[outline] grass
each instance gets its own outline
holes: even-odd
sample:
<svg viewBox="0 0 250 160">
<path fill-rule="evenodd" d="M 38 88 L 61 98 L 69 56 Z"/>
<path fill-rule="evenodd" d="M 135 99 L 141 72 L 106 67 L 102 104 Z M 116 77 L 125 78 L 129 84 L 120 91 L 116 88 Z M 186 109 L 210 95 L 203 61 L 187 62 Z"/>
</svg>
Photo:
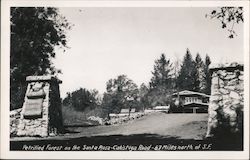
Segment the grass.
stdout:
<svg viewBox="0 0 250 160">
<path fill-rule="evenodd" d="M 64 106 L 63 104 L 62 108 L 63 124 L 66 126 L 86 126 L 93 125 L 97 125 L 99 124 L 94 121 L 88 120 L 88 117 L 92 116 L 99 117 L 101 116 L 101 108 L 96 108 L 92 110 L 87 109 L 84 111 L 76 111 L 73 107 L 69 106 Z"/>
</svg>

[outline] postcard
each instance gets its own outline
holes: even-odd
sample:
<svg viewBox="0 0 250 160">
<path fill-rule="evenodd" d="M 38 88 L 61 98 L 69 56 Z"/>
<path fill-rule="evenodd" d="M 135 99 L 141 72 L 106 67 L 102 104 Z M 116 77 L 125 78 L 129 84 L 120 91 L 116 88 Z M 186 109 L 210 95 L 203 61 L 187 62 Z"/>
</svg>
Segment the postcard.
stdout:
<svg viewBox="0 0 250 160">
<path fill-rule="evenodd" d="M 64 159 L 74 158 L 89 159 L 249 159 L 249 18 L 249 1 L 60 1 L 3 0 L 1 11 L 1 124 L 1 158 Z"/>
</svg>

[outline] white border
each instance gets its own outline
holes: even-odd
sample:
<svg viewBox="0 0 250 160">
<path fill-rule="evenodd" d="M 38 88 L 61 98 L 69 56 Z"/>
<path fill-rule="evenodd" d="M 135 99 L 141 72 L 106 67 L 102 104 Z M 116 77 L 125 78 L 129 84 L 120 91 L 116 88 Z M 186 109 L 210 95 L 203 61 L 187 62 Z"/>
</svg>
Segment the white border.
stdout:
<svg viewBox="0 0 250 160">
<path fill-rule="evenodd" d="M 39 158 L 48 159 L 56 158 L 71 159 L 113 159 L 178 159 L 182 158 L 187 159 L 249 159 L 249 73 L 249 1 L 80 1 L 42 0 L 44 1 L 18 0 L 3 0 L 1 7 L 1 61 L 1 135 L 0 158 L 11 159 L 15 158 L 22 159 L 35 159 Z M 40 152 L 35 151 L 31 152 L 19 151 L 9 151 L 9 84 L 9 72 L 10 32 L 10 7 L 13 6 L 27 7 L 36 6 L 72 7 L 146 7 L 207 7 L 226 6 L 244 6 L 244 74 L 244 90 L 245 94 L 244 101 L 244 151 L 166 151 L 149 151 L 139 152 L 135 151 L 131 152 L 125 151 L 121 152 L 107 151 L 103 152 L 99 151 L 91 152 L 87 151 L 67 152 L 62 151 L 56 152 L 50 152 L 46 151 Z"/>
</svg>

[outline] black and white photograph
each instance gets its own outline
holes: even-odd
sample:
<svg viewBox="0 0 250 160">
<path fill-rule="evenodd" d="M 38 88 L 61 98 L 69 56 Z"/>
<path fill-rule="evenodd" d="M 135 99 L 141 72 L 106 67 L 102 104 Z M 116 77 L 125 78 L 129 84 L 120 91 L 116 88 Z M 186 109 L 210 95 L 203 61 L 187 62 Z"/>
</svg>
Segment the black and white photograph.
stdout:
<svg viewBox="0 0 250 160">
<path fill-rule="evenodd" d="M 86 2 L 81 5 L 65 5 L 71 2 L 66 2 L 62 5 L 17 3 L 19 5 L 6 5 L 8 12 L 4 12 L 7 22 L 5 30 L 8 40 L 2 46 L 8 48 L 1 51 L 1 84 L 1 99 L 5 101 L 1 107 L 1 129 L 4 118 L 6 130 L 0 130 L 7 138 L 0 148 L 7 147 L 7 151 L 27 154 L 36 151 L 42 154 L 46 151 L 59 157 L 58 151 L 64 151 L 62 155 L 75 153 L 79 155 L 87 153 L 94 154 L 104 151 L 105 156 L 122 153 L 120 158 L 125 158 L 127 154 L 137 153 L 141 155 L 164 153 L 176 154 L 176 158 L 180 158 L 178 152 L 197 154 L 211 154 L 221 152 L 225 154 L 230 153 L 234 159 L 241 154 L 245 159 L 249 155 L 249 115 L 249 2 L 243 1 L 214 5 L 199 1 L 173 4 L 166 2 L 110 3 L 102 1 L 95 6 Z"/>
</svg>

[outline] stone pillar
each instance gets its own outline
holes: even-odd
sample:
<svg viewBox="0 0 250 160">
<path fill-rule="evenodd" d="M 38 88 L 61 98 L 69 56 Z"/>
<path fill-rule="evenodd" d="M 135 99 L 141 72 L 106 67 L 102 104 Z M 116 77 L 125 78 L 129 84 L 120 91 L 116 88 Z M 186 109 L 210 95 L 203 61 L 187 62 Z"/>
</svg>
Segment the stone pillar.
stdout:
<svg viewBox="0 0 250 160">
<path fill-rule="evenodd" d="M 208 112 L 209 116 L 208 121 L 208 128 L 206 137 L 225 137 L 228 135 L 235 135 L 243 132 L 243 112 L 244 100 L 243 71 L 243 65 L 238 64 L 234 63 L 226 66 L 220 67 L 210 68 L 210 72 L 212 76 L 211 87 L 211 94 Z"/>
<path fill-rule="evenodd" d="M 26 79 L 27 83 L 28 83 L 24 101 L 17 129 L 17 136 L 38 136 L 43 137 L 52 136 L 57 134 L 63 131 L 62 115 L 61 106 L 61 102 L 59 89 L 59 85 L 61 81 L 54 77 L 50 76 L 28 76 Z"/>
</svg>

